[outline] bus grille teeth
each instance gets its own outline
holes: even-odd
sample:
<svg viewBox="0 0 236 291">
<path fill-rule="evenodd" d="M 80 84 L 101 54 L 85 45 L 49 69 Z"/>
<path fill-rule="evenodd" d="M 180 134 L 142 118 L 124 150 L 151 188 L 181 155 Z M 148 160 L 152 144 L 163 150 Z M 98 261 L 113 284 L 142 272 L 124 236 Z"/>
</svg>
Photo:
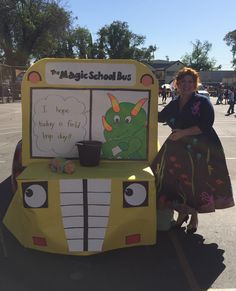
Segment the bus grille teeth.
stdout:
<svg viewBox="0 0 236 291">
<path fill-rule="evenodd" d="M 110 207 L 111 187 L 111 179 L 76 179 L 74 180 L 60 180 L 60 198 L 61 212 L 65 235 L 67 242 L 69 252 L 97 251 L 102 251 L 103 243 L 108 223 Z"/>
</svg>

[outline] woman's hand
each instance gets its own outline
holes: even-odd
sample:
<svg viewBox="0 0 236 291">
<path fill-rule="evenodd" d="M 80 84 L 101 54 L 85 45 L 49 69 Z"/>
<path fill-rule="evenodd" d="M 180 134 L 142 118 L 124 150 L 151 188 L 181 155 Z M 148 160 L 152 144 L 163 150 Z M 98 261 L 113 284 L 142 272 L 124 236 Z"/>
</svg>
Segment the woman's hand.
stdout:
<svg viewBox="0 0 236 291">
<path fill-rule="evenodd" d="M 185 136 L 185 130 L 181 129 L 174 129 L 171 134 L 170 134 L 168 138 L 169 140 L 176 141 Z"/>
<path fill-rule="evenodd" d="M 194 135 L 198 135 L 202 133 L 201 129 L 197 126 L 194 126 L 189 128 L 183 129 L 173 129 L 172 133 L 169 135 L 168 139 L 174 141 L 176 141 L 184 137 L 185 136 Z"/>
</svg>

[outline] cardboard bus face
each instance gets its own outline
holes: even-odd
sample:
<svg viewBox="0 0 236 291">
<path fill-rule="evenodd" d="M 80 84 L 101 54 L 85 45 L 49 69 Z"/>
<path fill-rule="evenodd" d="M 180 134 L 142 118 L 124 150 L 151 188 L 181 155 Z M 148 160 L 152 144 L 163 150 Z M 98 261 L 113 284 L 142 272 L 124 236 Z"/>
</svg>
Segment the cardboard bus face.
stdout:
<svg viewBox="0 0 236 291">
<path fill-rule="evenodd" d="M 140 63 L 128 60 L 86 60 L 64 59 L 43 59 L 35 64 L 25 73 L 22 85 L 23 149 L 22 155 L 23 165 L 27 167 L 17 179 L 18 189 L 14 196 L 4 219 L 4 223 L 24 246 L 48 252 L 82 255 L 135 245 L 154 244 L 156 239 L 156 202 L 155 179 L 149 165 L 157 151 L 157 86 L 155 78 L 150 70 Z M 79 163 L 77 141 L 101 141 L 101 161 L 99 167 L 82 167 Z M 55 157 L 72 159 L 75 164 L 75 173 L 69 174 L 52 172 L 48 166 L 48 162 Z"/>
</svg>

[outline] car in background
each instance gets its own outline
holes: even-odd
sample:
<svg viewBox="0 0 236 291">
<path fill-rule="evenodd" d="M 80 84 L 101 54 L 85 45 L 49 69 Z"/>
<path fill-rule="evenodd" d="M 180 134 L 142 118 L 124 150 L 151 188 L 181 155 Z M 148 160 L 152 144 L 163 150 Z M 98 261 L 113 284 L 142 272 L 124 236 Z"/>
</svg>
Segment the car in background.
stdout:
<svg viewBox="0 0 236 291">
<path fill-rule="evenodd" d="M 209 99 L 210 99 L 210 93 L 206 90 L 202 84 L 199 84 L 197 89 L 197 93 L 206 97 Z"/>
<path fill-rule="evenodd" d="M 14 99 L 19 99 L 20 101 L 21 97 L 21 85 L 25 72 L 26 71 L 23 71 L 19 73 L 16 77 L 15 81 L 11 83 L 11 89 Z"/>
<path fill-rule="evenodd" d="M 0 99 L 2 102 L 3 103 L 8 102 L 12 102 L 12 100 L 13 102 L 11 89 L 8 83 L 3 83 L 1 84 L 0 85 Z"/>
</svg>

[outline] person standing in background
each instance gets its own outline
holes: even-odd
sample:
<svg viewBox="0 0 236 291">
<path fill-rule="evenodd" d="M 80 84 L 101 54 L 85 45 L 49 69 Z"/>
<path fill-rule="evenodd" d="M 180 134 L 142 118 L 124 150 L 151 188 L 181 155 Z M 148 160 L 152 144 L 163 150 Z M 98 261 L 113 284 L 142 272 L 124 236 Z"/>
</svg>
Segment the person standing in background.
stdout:
<svg viewBox="0 0 236 291">
<path fill-rule="evenodd" d="M 166 104 L 167 96 L 166 86 L 163 86 L 162 91 L 162 104 Z"/>
<path fill-rule="evenodd" d="M 224 92 L 224 97 L 225 103 L 223 104 L 227 104 L 228 102 L 228 89 L 225 89 Z"/>
<path fill-rule="evenodd" d="M 228 92 L 228 100 L 229 108 L 228 108 L 226 116 L 230 116 L 229 115 L 234 113 L 234 108 L 235 100 L 234 93 L 233 89 L 229 89 Z"/>
</svg>

